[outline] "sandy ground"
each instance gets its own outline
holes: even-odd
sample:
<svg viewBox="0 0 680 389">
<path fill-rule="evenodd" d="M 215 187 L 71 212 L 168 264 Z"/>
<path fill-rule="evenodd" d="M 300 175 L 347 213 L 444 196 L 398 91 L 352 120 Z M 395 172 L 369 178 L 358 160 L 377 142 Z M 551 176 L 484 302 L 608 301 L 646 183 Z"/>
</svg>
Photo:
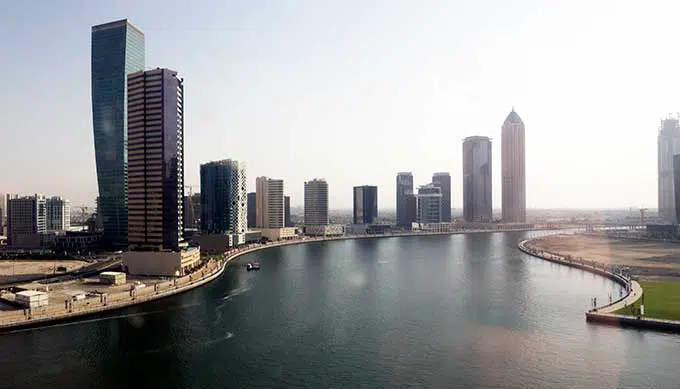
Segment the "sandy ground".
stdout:
<svg viewBox="0 0 680 389">
<path fill-rule="evenodd" d="M 680 243 L 618 239 L 594 236 L 576 235 L 554 235 L 533 239 L 529 245 L 540 250 L 576 257 L 612 265 L 631 267 L 633 274 L 648 276 L 663 276 L 680 277 Z"/>
<path fill-rule="evenodd" d="M 0 260 L 0 283 L 11 282 L 15 280 L 19 281 L 31 277 L 43 275 L 48 275 L 59 274 L 59 272 L 55 273 L 55 268 L 59 266 L 65 266 L 68 272 L 82 267 L 88 265 L 88 262 L 75 260 Z"/>
</svg>

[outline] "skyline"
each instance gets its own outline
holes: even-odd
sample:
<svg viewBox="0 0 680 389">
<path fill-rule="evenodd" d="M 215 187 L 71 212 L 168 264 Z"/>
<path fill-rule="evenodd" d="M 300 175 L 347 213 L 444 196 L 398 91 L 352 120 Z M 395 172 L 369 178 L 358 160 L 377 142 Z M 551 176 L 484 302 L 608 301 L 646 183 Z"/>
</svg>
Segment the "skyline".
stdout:
<svg viewBox="0 0 680 389">
<path fill-rule="evenodd" d="M 394 208 L 394 177 L 398 171 L 413 171 L 415 187 L 427 183 L 432 172 L 451 172 L 453 209 L 462 208 L 462 138 L 474 135 L 489 136 L 498 145 L 503 120 L 513 105 L 527 125 L 527 208 L 656 208 L 656 138 L 659 119 L 680 108 L 680 101 L 673 92 L 680 84 L 672 78 L 680 62 L 677 55 L 666 51 L 672 41 L 671 23 L 662 23 L 678 5 L 636 7 L 631 3 L 588 4 L 576 2 L 558 7 L 539 6 L 531 2 L 515 5 L 498 4 L 496 13 L 486 15 L 482 5 L 459 6 L 431 1 L 419 7 L 410 4 L 377 2 L 351 6 L 340 3 L 221 4 L 217 2 L 174 16 L 181 3 L 170 0 L 164 10 L 151 3 L 133 7 L 133 2 L 81 5 L 70 18 L 59 18 L 73 1 L 48 3 L 37 12 L 24 4 L 11 4 L 0 18 L 3 26 L 27 38 L 21 42 L 1 41 L 8 54 L 0 69 L 13 76 L 8 81 L 11 93 L 0 97 L 6 122 L 1 130 L 7 145 L 0 161 L 17 168 L 4 171 L 0 192 L 60 194 L 74 205 L 93 204 L 97 194 L 89 87 L 90 27 L 126 17 L 146 34 L 147 68 L 168 66 L 185 75 L 190 101 L 187 106 L 186 183 L 198 188 L 199 164 L 232 157 L 247 164 L 247 191 L 254 191 L 254 178 L 261 175 L 283 178 L 294 208 L 303 204 L 304 181 L 321 176 L 329 183 L 330 209 L 350 209 L 354 185 L 378 185 L 381 209 Z M 501 204 L 500 174 L 493 174 L 493 204 Z M 46 48 L 44 35 L 30 30 L 37 23 L 54 32 Z M 500 172 L 500 147 L 493 147 L 493 171 Z M 366 150 L 349 151 L 356 138 L 365 140 Z M 435 138 L 441 151 L 422 153 Z M 644 27 L 632 32 L 627 27 L 631 20 Z M 47 76 L 41 61 L 49 64 L 52 76 Z M 665 52 L 664 61 L 646 62 Z M 578 188 L 597 189 L 583 194 Z M 578 23 L 579 31 L 567 30 Z M 374 29 L 371 19 L 382 27 Z M 654 74 L 640 72 L 654 68 Z"/>
</svg>

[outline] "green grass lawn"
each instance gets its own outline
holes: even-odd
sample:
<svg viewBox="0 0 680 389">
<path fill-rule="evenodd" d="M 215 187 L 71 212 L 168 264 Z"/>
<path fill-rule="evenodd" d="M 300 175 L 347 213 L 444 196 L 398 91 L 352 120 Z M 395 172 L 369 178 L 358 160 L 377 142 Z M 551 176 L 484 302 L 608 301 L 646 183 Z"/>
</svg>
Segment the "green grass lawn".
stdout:
<svg viewBox="0 0 680 389">
<path fill-rule="evenodd" d="M 676 320 L 680 320 L 680 282 L 648 280 L 641 280 L 639 282 L 643 290 L 645 310 L 645 317 Z M 631 315 L 631 308 L 628 307 L 615 312 L 619 314 Z M 635 308 L 638 309 L 641 302 L 639 299 L 635 304 Z"/>
</svg>

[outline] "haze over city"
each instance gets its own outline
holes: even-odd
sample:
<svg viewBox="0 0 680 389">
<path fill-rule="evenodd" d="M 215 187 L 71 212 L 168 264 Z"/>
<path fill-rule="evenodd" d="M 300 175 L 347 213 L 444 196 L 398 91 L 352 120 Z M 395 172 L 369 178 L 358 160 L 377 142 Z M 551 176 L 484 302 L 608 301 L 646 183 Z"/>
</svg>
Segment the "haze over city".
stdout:
<svg viewBox="0 0 680 389">
<path fill-rule="evenodd" d="M 636 3 L 626 1 L 545 3 L 533 1 L 510 4 L 496 0 L 459 4 L 448 1 L 405 2 L 389 1 L 356 2 L 266 1 L 231 2 L 209 1 L 192 4 L 172 0 L 161 3 L 124 1 L 113 3 L 58 1 L 41 3 L 17 2 L 6 5 L 0 17 L 0 42 L 4 54 L 0 66 L 8 92 L 0 95 L 3 176 L 1 190 L 22 193 L 59 193 L 75 204 L 93 204 L 97 194 L 90 91 L 90 26 L 125 17 L 143 28 L 146 38 L 147 67 L 168 66 L 178 70 L 185 79 L 185 182 L 199 189 L 199 163 L 230 157 L 247 163 L 248 191 L 254 190 L 255 177 L 263 175 L 285 179 L 285 190 L 295 207 L 302 204 L 304 181 L 321 176 L 329 182 L 330 208 L 351 208 L 353 185 L 378 185 L 379 208 L 394 208 L 394 181 L 397 171 L 413 171 L 415 186 L 429 182 L 433 171 L 451 172 L 453 208 L 462 206 L 462 139 L 473 134 L 493 137 L 493 208 L 500 208 L 500 127 L 513 106 L 526 124 L 527 207 L 655 207 L 657 202 L 656 141 L 659 119 L 680 109 L 678 96 L 680 59 L 675 51 L 675 19 L 680 7 L 676 2 Z"/>
</svg>

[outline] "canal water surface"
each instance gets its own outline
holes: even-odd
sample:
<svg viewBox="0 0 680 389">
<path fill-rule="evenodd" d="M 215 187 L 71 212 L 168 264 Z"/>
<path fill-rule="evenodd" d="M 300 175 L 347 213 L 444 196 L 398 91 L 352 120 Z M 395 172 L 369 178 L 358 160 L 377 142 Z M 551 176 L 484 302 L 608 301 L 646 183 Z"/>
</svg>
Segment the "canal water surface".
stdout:
<svg viewBox="0 0 680 389">
<path fill-rule="evenodd" d="M 320 242 L 269 249 L 246 255 L 231 264 L 224 275 L 213 283 L 178 296 L 90 318 L 80 322 L 0 335 L 0 387 L 31 388 L 63 387 L 74 388 L 395 388 L 508 387 L 584 388 L 618 388 L 677 387 L 680 362 L 680 336 L 589 324 L 585 322 L 584 313 L 594 296 L 601 302 L 619 294 L 619 287 L 611 281 L 595 275 L 533 258 L 517 251 L 515 244 L 529 233 L 515 232 Z M 247 273 L 241 264 L 258 260 L 263 269 Z"/>
</svg>

